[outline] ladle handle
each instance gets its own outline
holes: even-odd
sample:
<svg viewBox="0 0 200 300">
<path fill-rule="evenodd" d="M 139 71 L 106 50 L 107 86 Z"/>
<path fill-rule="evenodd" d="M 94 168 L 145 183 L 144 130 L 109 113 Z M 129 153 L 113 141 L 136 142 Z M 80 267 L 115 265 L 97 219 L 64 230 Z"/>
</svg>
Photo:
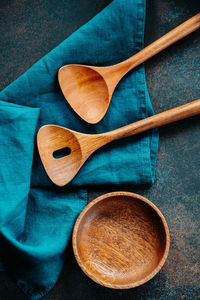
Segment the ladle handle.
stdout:
<svg viewBox="0 0 200 300">
<path fill-rule="evenodd" d="M 127 72 L 139 65 L 164 49 L 196 30 L 200 28 L 200 13 L 198 13 L 191 18 L 186 21 L 160 38 L 145 48 L 140 51 L 136 54 L 118 65 L 126 65 L 127 67 L 126 73 Z"/>
<path fill-rule="evenodd" d="M 158 127 L 181 120 L 186 118 L 191 117 L 200 113 L 200 99 L 172 109 L 166 111 L 141 120 L 131 124 L 112 131 L 103 134 L 104 136 L 109 138 L 109 142 L 115 140 L 126 137 L 134 135 L 154 128 Z"/>
</svg>

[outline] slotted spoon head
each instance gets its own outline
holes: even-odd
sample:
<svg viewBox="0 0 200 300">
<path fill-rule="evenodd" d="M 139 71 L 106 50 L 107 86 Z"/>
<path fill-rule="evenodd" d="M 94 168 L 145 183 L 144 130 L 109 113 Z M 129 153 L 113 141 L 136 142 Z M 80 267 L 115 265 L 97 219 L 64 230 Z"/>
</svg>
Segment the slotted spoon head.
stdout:
<svg viewBox="0 0 200 300">
<path fill-rule="evenodd" d="M 61 186 L 65 185 L 72 180 L 84 162 L 82 155 L 81 147 L 79 142 L 76 136 L 76 133 L 72 131 L 62 127 L 54 125 L 47 125 L 40 128 L 37 137 L 37 143 L 40 156 L 45 169 L 49 177 L 56 185 Z M 59 155 L 60 152 L 65 154 L 63 155 Z"/>
</svg>

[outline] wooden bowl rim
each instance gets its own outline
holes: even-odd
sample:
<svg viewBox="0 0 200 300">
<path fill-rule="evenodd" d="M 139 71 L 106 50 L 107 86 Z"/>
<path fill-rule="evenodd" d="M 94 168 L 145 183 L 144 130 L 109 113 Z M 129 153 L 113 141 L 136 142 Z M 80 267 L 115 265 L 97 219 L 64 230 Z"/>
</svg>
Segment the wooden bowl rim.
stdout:
<svg viewBox="0 0 200 300">
<path fill-rule="evenodd" d="M 116 191 L 118 192 L 113 192 L 104 194 L 96 198 L 89 203 L 83 210 L 80 214 L 75 223 L 73 231 L 72 240 L 73 251 L 78 264 L 84 273 L 91 279 L 97 283 L 101 285 L 109 288 L 118 289 L 127 289 L 136 287 L 141 285 L 145 283 L 154 277 L 160 270 L 163 266 L 167 258 L 169 252 L 170 242 L 170 236 L 168 226 L 166 221 L 163 215 L 156 205 L 146 198 L 138 194 L 130 192 L 120 191 Z M 164 252 L 162 257 L 159 263 L 155 269 L 148 275 L 141 280 L 132 282 L 131 284 L 114 284 L 105 282 L 92 274 L 88 270 L 82 262 L 79 256 L 77 244 L 77 239 L 76 239 L 80 223 L 82 219 L 85 215 L 87 211 L 97 203 L 113 196 L 126 196 L 138 199 L 144 202 L 152 208 L 160 218 L 162 222 L 164 229 L 166 237 L 166 243 Z"/>
</svg>

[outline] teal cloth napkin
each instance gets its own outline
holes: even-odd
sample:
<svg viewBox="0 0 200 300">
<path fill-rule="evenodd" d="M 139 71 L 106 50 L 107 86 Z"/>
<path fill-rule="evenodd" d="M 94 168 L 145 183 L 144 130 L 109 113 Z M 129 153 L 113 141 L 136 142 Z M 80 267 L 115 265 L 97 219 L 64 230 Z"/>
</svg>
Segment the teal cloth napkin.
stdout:
<svg viewBox="0 0 200 300">
<path fill-rule="evenodd" d="M 39 127 L 45 124 L 56 124 L 86 133 L 99 133 L 115 129 L 151 115 L 153 111 L 146 85 L 144 67 L 139 67 L 125 76 L 116 89 L 107 113 L 103 120 L 98 125 L 90 125 L 81 120 L 71 109 L 61 93 L 57 79 L 57 71 L 61 66 L 71 63 L 77 63 L 102 66 L 115 64 L 131 56 L 143 47 L 145 0 L 115 0 L 101 12 L 38 62 L 0 93 L 0 241 L 1 245 L 0 254 L 1 267 L 10 271 L 23 291 L 32 299 L 38 299 L 47 293 L 54 285 L 61 271 L 65 256 L 65 251 L 76 218 L 87 203 L 87 186 L 99 184 L 136 184 L 153 183 L 154 178 L 158 140 L 158 135 L 155 130 L 141 135 L 114 142 L 100 149 L 87 161 L 78 174 L 70 184 L 62 188 L 57 187 L 48 179 L 40 160 L 35 141 L 35 137 Z"/>
</svg>

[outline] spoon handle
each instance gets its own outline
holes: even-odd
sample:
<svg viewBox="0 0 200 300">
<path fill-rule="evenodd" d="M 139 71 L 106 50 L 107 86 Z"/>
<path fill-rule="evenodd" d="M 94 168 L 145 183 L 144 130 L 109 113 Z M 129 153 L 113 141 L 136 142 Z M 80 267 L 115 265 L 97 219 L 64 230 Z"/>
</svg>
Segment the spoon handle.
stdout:
<svg viewBox="0 0 200 300">
<path fill-rule="evenodd" d="M 200 13 L 198 13 L 191 18 L 186 21 L 160 38 L 145 48 L 140 51 L 136 54 L 118 65 L 121 65 L 119 66 L 126 65 L 127 67 L 126 73 L 137 66 L 142 63 L 169 46 L 188 35 L 194 31 L 200 28 Z"/>
<path fill-rule="evenodd" d="M 191 117 L 200 113 L 200 99 L 195 101 L 194 101 L 175 108 L 166 111 L 141 120 L 115 130 L 102 134 L 105 137 L 109 138 L 109 142 L 115 140 L 126 137 L 134 135 L 154 128 L 158 127 L 181 120 L 186 118 Z"/>
</svg>

